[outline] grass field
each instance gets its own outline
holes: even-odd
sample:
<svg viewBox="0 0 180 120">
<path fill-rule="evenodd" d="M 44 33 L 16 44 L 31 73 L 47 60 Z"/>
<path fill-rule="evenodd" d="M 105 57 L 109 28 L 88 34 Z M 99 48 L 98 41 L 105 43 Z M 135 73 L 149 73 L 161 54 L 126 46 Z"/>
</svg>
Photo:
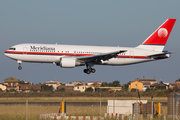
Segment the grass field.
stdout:
<svg viewBox="0 0 180 120">
<path fill-rule="evenodd" d="M 26 105 L 21 105 L 17 104 L 19 105 L 0 105 L 0 119 L 3 120 L 25 120 L 26 118 Z M 100 107 L 98 106 L 89 106 L 85 107 L 81 106 L 67 106 L 67 115 L 70 116 L 100 116 Z M 42 114 L 54 113 L 58 113 L 59 109 L 59 106 L 49 105 L 44 106 L 40 105 L 29 105 L 28 108 L 28 120 L 39 120 L 39 115 Z M 103 115 L 107 112 L 107 108 L 106 106 L 102 106 L 101 111 L 101 116 L 105 116 Z M 166 115 L 167 113 L 167 107 L 163 107 L 163 114 Z"/>
<path fill-rule="evenodd" d="M 6 105 L 0 104 L 0 120 L 25 120 L 26 118 L 26 105 L 24 104 L 18 104 Z M 34 105 L 30 104 L 29 106 L 28 104 L 28 120 L 39 120 L 39 115 L 41 114 L 58 113 L 59 111 L 59 105 L 52 105 L 48 104 L 44 105 Z M 98 106 L 68 106 L 67 104 L 66 109 L 67 112 L 66 112 L 68 116 L 100 116 L 100 107 Z M 97 97 L 65 97 L 64 100 L 66 100 L 68 102 L 99 102 L 101 98 Z M 29 97 L 28 100 L 30 102 L 59 102 L 63 101 L 63 97 Z M 20 97 L 16 98 L 12 97 L 14 98 L 0 98 L 0 102 L 26 102 L 26 97 Z M 103 102 L 107 102 L 107 100 L 113 100 L 111 99 L 120 100 L 135 100 L 138 98 L 134 97 L 114 97 L 116 98 L 110 97 L 102 97 L 101 100 Z M 156 102 L 167 102 L 167 98 L 165 97 L 155 97 L 154 100 Z M 107 107 L 106 106 L 102 106 L 101 111 L 101 115 L 104 116 L 104 115 L 107 111 Z M 162 105 L 162 110 L 163 110 L 162 114 L 166 115 L 167 113 L 167 107 L 163 106 Z M 148 97 L 143 97 L 140 99 L 149 101 L 152 99 Z"/>
<path fill-rule="evenodd" d="M 64 97 L 64 100 L 68 102 L 98 102 L 100 101 L 100 97 Z M 28 101 L 31 102 L 59 102 L 63 101 L 63 97 L 28 97 Z M 0 102 L 24 102 L 26 101 L 26 97 L 10 97 L 4 98 L 5 97 L 1 98 L 0 97 Z M 120 100 L 135 100 L 138 98 L 136 97 L 101 97 L 101 101 L 103 102 L 107 102 L 107 100 L 113 100 L 111 99 Z M 167 102 L 167 97 L 154 97 L 154 102 Z M 141 97 L 141 100 L 148 100 L 149 103 L 151 100 L 151 98 L 149 97 Z"/>
<path fill-rule="evenodd" d="M 17 104 L 19 105 L 0 105 L 0 120 L 25 120 L 26 118 L 26 105 L 21 105 Z M 29 105 L 28 108 L 28 120 L 39 120 L 39 116 L 40 114 L 57 113 L 59 112 L 59 106 L 49 105 L 44 106 L 40 105 Z M 70 116 L 100 116 L 100 107 L 98 106 L 89 106 L 85 107 L 81 106 L 67 106 L 67 115 Z M 106 106 L 102 106 L 101 111 L 103 117 L 106 112 L 107 112 L 107 108 Z"/>
</svg>

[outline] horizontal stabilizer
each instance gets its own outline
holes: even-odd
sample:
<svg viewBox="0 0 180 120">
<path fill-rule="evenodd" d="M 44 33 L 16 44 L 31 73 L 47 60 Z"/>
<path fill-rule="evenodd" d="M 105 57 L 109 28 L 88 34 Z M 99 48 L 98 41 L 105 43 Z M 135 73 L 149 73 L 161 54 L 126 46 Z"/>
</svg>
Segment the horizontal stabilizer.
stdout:
<svg viewBox="0 0 180 120">
<path fill-rule="evenodd" d="M 157 57 L 168 54 L 173 54 L 175 52 L 164 52 L 162 53 L 150 55 L 146 56 L 148 57 L 152 57 L 153 58 Z"/>
</svg>

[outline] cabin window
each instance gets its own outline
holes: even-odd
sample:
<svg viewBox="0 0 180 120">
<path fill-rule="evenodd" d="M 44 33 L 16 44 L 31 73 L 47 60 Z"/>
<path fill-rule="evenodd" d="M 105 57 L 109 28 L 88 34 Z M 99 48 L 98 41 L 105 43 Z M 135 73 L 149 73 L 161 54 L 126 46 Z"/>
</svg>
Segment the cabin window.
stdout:
<svg viewBox="0 0 180 120">
<path fill-rule="evenodd" d="M 9 50 L 16 50 L 16 48 L 9 48 Z"/>
</svg>

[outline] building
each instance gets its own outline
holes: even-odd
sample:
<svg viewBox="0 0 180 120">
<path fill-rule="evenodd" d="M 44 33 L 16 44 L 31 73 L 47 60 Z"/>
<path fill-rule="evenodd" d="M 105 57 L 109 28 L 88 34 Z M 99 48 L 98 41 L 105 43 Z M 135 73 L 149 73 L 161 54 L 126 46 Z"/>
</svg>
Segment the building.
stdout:
<svg viewBox="0 0 180 120">
<path fill-rule="evenodd" d="M 156 80 L 154 76 L 154 79 L 146 79 L 143 75 L 143 79 L 137 79 L 134 81 L 138 81 L 143 83 L 143 86 L 142 91 L 146 91 L 147 88 L 150 88 L 150 85 L 154 84 L 155 82 L 156 84 Z M 135 89 L 137 88 L 132 87 Z M 141 89 L 141 88 L 140 87 L 140 89 Z"/>
<path fill-rule="evenodd" d="M 95 92 L 95 86 L 82 85 L 78 85 L 74 86 L 74 91 L 86 92 L 85 91 L 86 89 L 90 87 L 94 90 L 92 91 Z"/>
<path fill-rule="evenodd" d="M 90 86 L 93 85 L 97 87 L 100 87 L 102 82 L 96 82 L 92 81 L 94 82 L 89 82 L 86 84 Z"/>
<path fill-rule="evenodd" d="M 2 91 L 6 91 L 6 85 L 5 85 L 1 83 L 0 84 L 0 88 Z"/>
<path fill-rule="evenodd" d="M 43 90 L 42 89 L 42 85 L 36 85 L 24 84 L 20 84 L 18 85 L 19 87 L 19 91 L 24 91 L 28 92 L 32 90 L 39 91 Z"/>
<path fill-rule="evenodd" d="M 147 88 L 150 88 L 151 83 L 148 81 L 144 82 L 143 83 L 143 91 L 146 91 Z"/>
<path fill-rule="evenodd" d="M 178 82 L 174 83 L 169 83 L 169 88 L 173 89 L 178 88 L 180 88 L 180 83 Z"/>
<path fill-rule="evenodd" d="M 17 90 L 19 90 L 19 85 L 18 87 L 19 81 L 20 80 L 14 77 L 10 77 L 4 80 L 4 85 L 6 85 L 6 88 L 8 91 L 12 89 Z"/>
<path fill-rule="evenodd" d="M 74 90 L 74 86 L 58 86 L 57 90 L 62 91 L 69 92 L 73 92 Z"/>
<path fill-rule="evenodd" d="M 61 86 L 61 82 L 55 81 L 49 80 L 51 81 L 49 81 L 42 83 L 49 86 L 53 86 L 53 90 L 57 90 L 57 87 L 60 86 Z"/>
<path fill-rule="evenodd" d="M 141 82 L 146 83 L 144 82 L 149 82 L 151 84 L 157 83 L 156 82 L 155 76 L 154 79 L 146 79 L 143 75 L 143 79 L 136 79 L 139 80 Z"/>
<path fill-rule="evenodd" d="M 129 89 L 127 90 L 131 91 L 133 89 L 137 89 L 139 91 L 143 91 L 143 82 L 142 82 L 137 79 L 137 80 L 130 82 L 129 87 Z"/>
<path fill-rule="evenodd" d="M 64 85 L 66 86 L 74 86 L 79 85 L 83 85 L 84 83 L 80 81 L 73 81 L 67 84 Z"/>
<path fill-rule="evenodd" d="M 150 88 L 154 89 L 155 88 L 165 90 L 166 90 L 170 87 L 166 84 L 164 84 L 161 80 L 160 82 L 152 84 L 151 86 L 150 84 Z"/>
</svg>

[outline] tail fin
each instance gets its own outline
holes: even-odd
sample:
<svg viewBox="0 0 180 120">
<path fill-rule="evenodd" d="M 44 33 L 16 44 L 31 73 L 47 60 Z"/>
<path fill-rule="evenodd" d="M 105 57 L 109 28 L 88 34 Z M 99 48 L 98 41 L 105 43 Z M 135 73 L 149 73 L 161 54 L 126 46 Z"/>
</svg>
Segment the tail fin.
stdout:
<svg viewBox="0 0 180 120">
<path fill-rule="evenodd" d="M 175 23 L 176 19 L 167 19 L 163 24 L 148 37 L 141 45 L 137 46 L 137 48 L 141 48 L 150 50 L 159 51 L 163 51 L 165 45 L 170 34 L 173 27 Z"/>
</svg>

